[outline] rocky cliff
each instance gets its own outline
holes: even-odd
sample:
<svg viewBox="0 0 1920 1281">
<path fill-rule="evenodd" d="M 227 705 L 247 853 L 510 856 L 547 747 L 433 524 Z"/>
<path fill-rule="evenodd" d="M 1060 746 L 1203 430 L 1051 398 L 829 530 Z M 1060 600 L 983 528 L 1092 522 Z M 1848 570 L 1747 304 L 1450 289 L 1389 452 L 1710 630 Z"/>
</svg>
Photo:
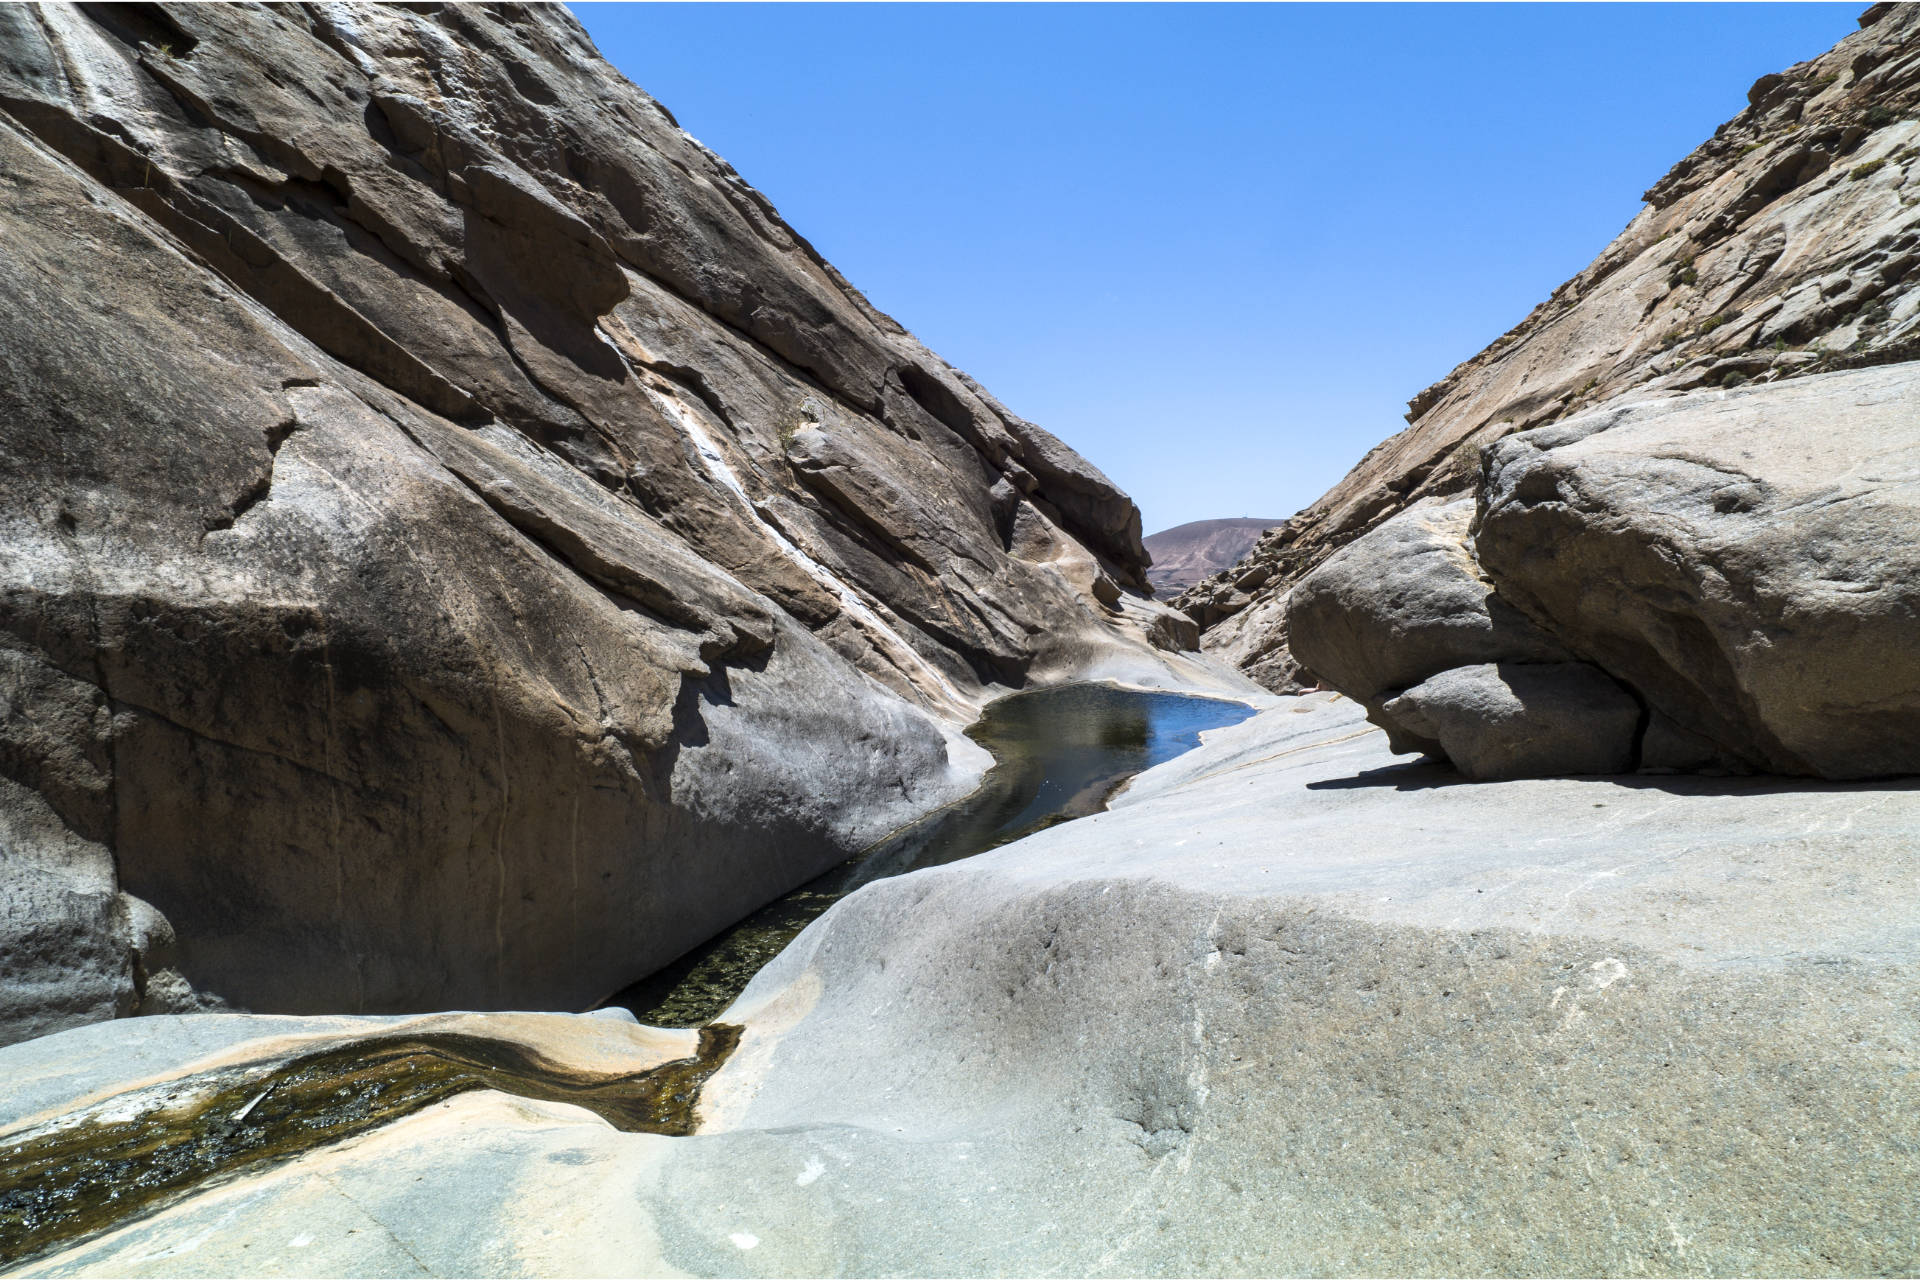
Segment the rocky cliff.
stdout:
<svg viewBox="0 0 1920 1281">
<path fill-rule="evenodd" d="M 1920 363 L 1794 374 L 1785 359 L 1732 388 L 1638 387 L 1472 449 L 1456 494 L 1409 484 L 1304 573 L 1279 568 L 1299 659 L 1342 692 L 1283 698 L 1133 781 L 1107 810 L 957 862 L 867 884 L 816 920 L 706 1029 L 640 1029 L 613 1012 L 357 1017 L 208 1012 L 94 1023 L 0 1048 L 0 1269 L 35 1275 L 1907 1275 L 1919 1270 L 1920 781 L 1698 776 L 1703 771 L 1920 772 Z M 591 977 L 741 886 L 956 787 L 938 709 L 976 697 L 986 677 L 866 576 L 956 547 L 1050 608 L 1026 675 L 1157 664 L 1137 637 L 1158 616 L 1118 589 L 1129 562 L 1048 489 L 1070 456 L 1026 427 L 1017 484 L 901 387 L 871 411 L 627 265 L 630 294 L 596 317 L 621 396 L 547 355 L 536 366 L 600 416 L 658 404 L 659 422 L 616 419 L 608 440 L 656 449 L 619 485 L 489 413 L 449 416 L 332 356 L 158 223 L 161 197 L 112 190 L 20 130 L 0 130 L 7 212 L 7 437 L 6 995 L 103 991 L 137 934 L 148 1004 L 190 1000 L 158 966 L 171 916 L 185 965 L 302 962 L 288 1005 L 430 974 L 457 1000 L 531 994 L 563 945 Z M 561 14 L 183 10 L 168 53 L 145 53 L 69 10 L 34 17 L 69 86 L 122 58 L 204 56 L 222 23 L 235 58 L 322 30 L 398 75 L 591 66 Z M 1863 132 L 1827 196 L 1843 212 L 1889 172 Z M 787 563 L 842 603 L 815 624 L 770 574 Z M 914 357 L 957 404 L 1016 429 L 967 384 Z M 1911 18 L 1876 13 L 1854 52 L 1898 46 Z M 806 419 L 760 418 L 751 391 L 811 404 Z M 276 56 L 248 92 L 266 102 L 299 62 Z M 367 84 L 351 55 L 302 91 Z M 980 589 L 974 617 L 1039 622 Z M 222 938 L 215 912 L 285 934 Z M 158 128 L 169 94 L 113 128 Z M 1803 227 L 1802 256 L 1854 231 Z M 536 100 L 534 81 L 460 101 Z M 893 414 L 926 454 L 895 455 Z"/>
<path fill-rule="evenodd" d="M 955 795 L 980 769 L 951 734 L 993 690 L 1087 674 L 1163 680 L 1189 622 L 1147 602 L 1138 511 L 1096 468 L 944 363 L 866 301 L 743 180 L 603 61 L 563 7 L 122 5 L 0 7 L 0 773 L 0 1039 L 210 999 L 283 1011 L 578 1005 L 598 999 L 907 818 Z"/>
<path fill-rule="evenodd" d="M 1178 602 L 1203 627 L 1205 646 L 1277 691 L 1298 687 L 1302 670 L 1288 640 L 1288 595 L 1302 577 L 1338 550 L 1410 505 L 1468 495 L 1479 482 L 1483 447 L 1516 433 L 1555 424 L 1613 404 L 1758 386 L 1920 357 L 1920 80 L 1920 7 L 1878 4 L 1862 13 L 1860 30 L 1820 57 L 1754 83 L 1747 106 L 1645 193 L 1646 207 L 1585 271 L 1563 285 L 1513 329 L 1411 401 L 1407 428 L 1375 448 L 1333 490 L 1259 542 L 1244 563 L 1191 589 Z M 1829 431 L 1834 413 L 1800 418 L 1794 432 Z"/>
</svg>

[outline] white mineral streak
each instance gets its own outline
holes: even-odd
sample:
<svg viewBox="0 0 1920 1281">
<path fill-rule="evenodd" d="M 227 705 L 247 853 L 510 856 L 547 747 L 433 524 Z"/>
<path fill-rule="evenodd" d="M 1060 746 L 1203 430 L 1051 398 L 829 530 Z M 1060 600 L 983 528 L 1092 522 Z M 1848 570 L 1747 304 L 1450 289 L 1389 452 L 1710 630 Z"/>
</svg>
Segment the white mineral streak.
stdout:
<svg viewBox="0 0 1920 1281">
<path fill-rule="evenodd" d="M 696 410 L 674 394 L 650 387 L 649 391 L 688 435 L 699 460 L 713 478 L 730 491 L 773 543 L 804 572 L 832 592 L 878 650 L 918 688 L 928 684 L 942 693 L 953 709 L 968 715 L 974 705 L 935 667 L 926 661 L 855 589 L 807 553 L 762 514 Z"/>
</svg>

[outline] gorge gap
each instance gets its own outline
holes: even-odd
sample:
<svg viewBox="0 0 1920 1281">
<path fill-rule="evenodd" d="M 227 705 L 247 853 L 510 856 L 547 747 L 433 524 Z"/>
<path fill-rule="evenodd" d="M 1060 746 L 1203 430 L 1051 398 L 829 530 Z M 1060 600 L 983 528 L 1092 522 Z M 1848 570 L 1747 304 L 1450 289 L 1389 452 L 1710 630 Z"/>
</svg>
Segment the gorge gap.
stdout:
<svg viewBox="0 0 1920 1281">
<path fill-rule="evenodd" d="M 1201 732 L 1236 724 L 1254 714 L 1250 706 L 1216 699 L 1086 685 L 1013 695 L 989 705 L 967 734 L 993 754 L 995 762 L 975 792 L 876 844 L 870 849 L 756 913 L 614 997 L 609 1003 L 629 1010 L 644 1023 L 672 1027 L 698 1026 L 720 1015 L 757 971 L 839 899 L 876 880 L 947 863 L 1003 845 L 1046 827 L 1097 812 L 1133 776 L 1197 746 Z"/>
</svg>

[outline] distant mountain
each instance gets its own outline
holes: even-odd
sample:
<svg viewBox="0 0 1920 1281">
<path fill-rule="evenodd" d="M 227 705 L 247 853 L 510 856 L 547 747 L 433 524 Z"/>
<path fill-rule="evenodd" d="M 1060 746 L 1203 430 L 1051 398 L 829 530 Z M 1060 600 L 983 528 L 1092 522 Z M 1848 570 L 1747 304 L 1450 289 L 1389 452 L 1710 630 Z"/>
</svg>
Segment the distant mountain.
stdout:
<svg viewBox="0 0 1920 1281">
<path fill-rule="evenodd" d="M 1261 532 L 1284 523 L 1280 518 L 1231 518 L 1189 522 L 1152 535 L 1143 540 L 1154 561 L 1147 575 L 1157 594 L 1166 598 L 1237 562 L 1249 551 Z"/>
</svg>

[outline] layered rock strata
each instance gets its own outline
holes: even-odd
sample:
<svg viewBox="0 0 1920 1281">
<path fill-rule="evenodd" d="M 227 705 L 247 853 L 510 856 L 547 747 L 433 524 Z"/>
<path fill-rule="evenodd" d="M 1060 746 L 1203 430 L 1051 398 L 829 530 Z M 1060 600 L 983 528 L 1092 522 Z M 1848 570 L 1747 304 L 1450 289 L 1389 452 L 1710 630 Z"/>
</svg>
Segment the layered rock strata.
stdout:
<svg viewBox="0 0 1920 1281">
<path fill-rule="evenodd" d="M 0 695 L 1 1039 L 206 996 L 286 1011 L 588 1004 L 969 783 L 979 760 L 949 753 L 953 732 L 993 690 L 1084 674 L 1166 681 L 1188 621 L 1146 602 L 1138 511 L 1098 470 L 949 367 L 861 297 L 749 185 L 601 60 L 563 7 L 122 5 L 0 7 Z"/>
<path fill-rule="evenodd" d="M 1619 400 L 1751 384 L 1773 385 L 1805 375 L 1920 358 L 1920 8 L 1879 3 L 1862 13 L 1860 30 L 1821 56 L 1755 82 L 1746 107 L 1644 194 L 1647 205 L 1591 265 L 1490 346 L 1412 399 L 1406 429 L 1375 448 L 1328 494 L 1260 540 L 1244 562 L 1190 589 L 1178 602 L 1204 629 L 1206 647 L 1276 690 L 1300 688 L 1303 676 L 1289 640 L 1288 594 L 1304 575 L 1345 545 L 1412 504 L 1467 495 L 1477 482 L 1481 447 L 1514 433 L 1552 424 Z"/>
<path fill-rule="evenodd" d="M 1352 703 L 1323 695 L 1287 700 L 1137 780 L 1110 811 L 961 863 L 871 885 L 841 903 L 760 976 L 728 1015 L 746 1033 L 702 1095 L 700 1130 L 686 1138 L 620 1133 L 584 1110 L 474 1093 L 343 1145 L 231 1183 L 31 1266 L 36 1276 L 267 1272 L 481 1275 L 1703 1275 L 1908 1273 L 1919 1264 L 1920 1172 L 1913 1135 L 1920 888 L 1920 796 L 1911 784 L 1679 779 L 1555 779 L 1462 786 L 1441 766 L 1398 763 Z M 195 1015 L 83 1028 L 0 1052 L 0 1071 L 19 1084 L 0 1143 L 31 1122 L 98 1107 L 195 1064 L 284 1055 L 289 1032 L 364 1037 L 389 1028 Z M 578 1018 L 541 1029 L 552 1058 L 611 1035 Z M 630 1052 L 637 1065 L 667 1056 L 647 1042 Z"/>
</svg>

